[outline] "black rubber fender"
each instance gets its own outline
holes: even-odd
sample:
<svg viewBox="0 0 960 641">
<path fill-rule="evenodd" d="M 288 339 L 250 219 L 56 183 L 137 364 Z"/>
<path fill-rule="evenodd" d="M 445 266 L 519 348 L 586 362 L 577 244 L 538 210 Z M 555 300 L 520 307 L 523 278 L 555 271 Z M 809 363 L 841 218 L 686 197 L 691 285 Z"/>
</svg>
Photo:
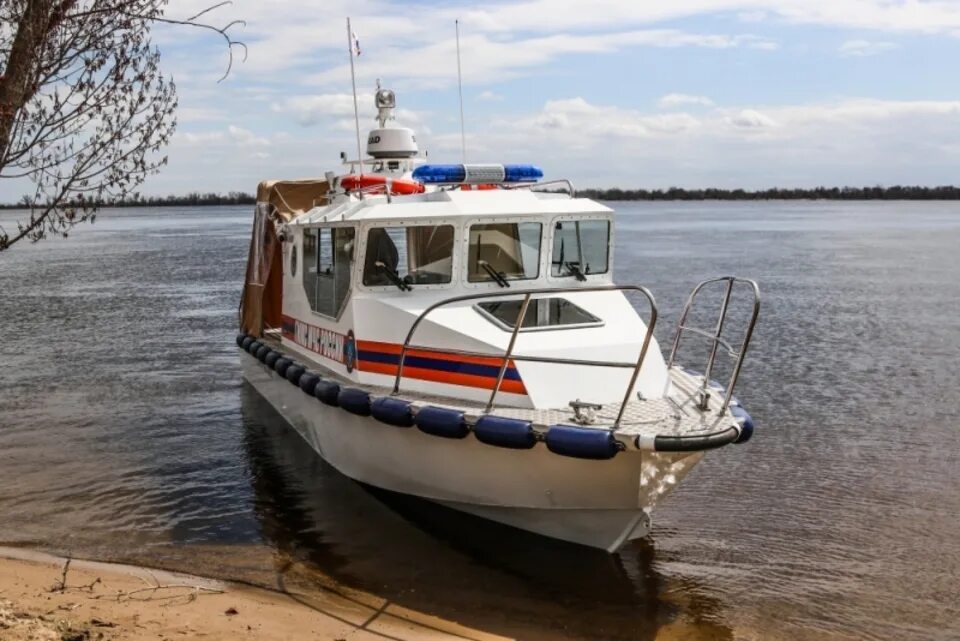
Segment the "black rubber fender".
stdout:
<svg viewBox="0 0 960 641">
<path fill-rule="evenodd" d="M 274 371 L 281 376 L 285 376 L 288 367 L 289 367 L 294 363 L 290 358 L 282 357 L 277 359 L 274 365 Z"/>
<path fill-rule="evenodd" d="M 301 377 L 307 369 L 303 366 L 297 363 L 293 363 L 286 369 L 285 376 L 289 382 L 295 385 L 298 385 Z"/>
<path fill-rule="evenodd" d="M 312 396 L 314 395 L 316 384 L 320 380 L 320 376 L 314 372 L 308 370 L 301 375 L 298 383 L 301 390 L 305 393 Z"/>
<path fill-rule="evenodd" d="M 740 430 L 735 426 L 728 429 L 713 433 L 700 435 L 674 436 L 659 435 L 654 438 L 654 450 L 661 452 L 686 452 L 701 451 L 718 448 L 734 442 L 740 437 Z M 636 446 L 640 447 L 639 443 L 640 437 L 638 437 Z"/>
<path fill-rule="evenodd" d="M 336 407 L 338 404 L 338 399 L 340 391 L 340 385 L 333 381 L 321 378 L 315 385 L 314 396 L 327 405 Z"/>
<path fill-rule="evenodd" d="M 276 363 L 276 361 L 282 357 L 281 353 L 275 350 L 271 350 L 267 355 L 264 360 L 264 362 L 269 368 L 273 369 Z"/>
</svg>

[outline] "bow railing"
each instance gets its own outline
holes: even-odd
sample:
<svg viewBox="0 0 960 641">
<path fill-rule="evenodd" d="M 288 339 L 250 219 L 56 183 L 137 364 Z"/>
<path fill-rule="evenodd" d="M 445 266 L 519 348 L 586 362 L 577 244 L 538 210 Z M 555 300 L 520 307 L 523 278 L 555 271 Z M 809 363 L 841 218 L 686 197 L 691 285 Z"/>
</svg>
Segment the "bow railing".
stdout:
<svg viewBox="0 0 960 641">
<path fill-rule="evenodd" d="M 704 280 L 696 286 L 689 296 L 679 320 L 667 366 L 669 371 L 672 367 L 684 333 L 689 332 L 710 341 L 710 351 L 700 388 L 696 391 L 698 408 L 705 411 L 708 407 L 711 385 L 711 378 L 720 346 L 725 349 L 727 355 L 734 359 L 733 369 L 727 387 L 723 389 L 724 398 L 720 416 L 729 406 L 758 317 L 760 306 L 760 292 L 756 281 L 730 276 Z M 724 330 L 734 286 L 739 283 L 746 285 L 752 290 L 753 298 L 752 312 L 742 341 L 738 349 L 723 337 Z M 706 330 L 688 325 L 688 318 L 697 296 L 705 287 L 724 282 L 726 285 L 717 320 L 713 330 Z"/>
</svg>

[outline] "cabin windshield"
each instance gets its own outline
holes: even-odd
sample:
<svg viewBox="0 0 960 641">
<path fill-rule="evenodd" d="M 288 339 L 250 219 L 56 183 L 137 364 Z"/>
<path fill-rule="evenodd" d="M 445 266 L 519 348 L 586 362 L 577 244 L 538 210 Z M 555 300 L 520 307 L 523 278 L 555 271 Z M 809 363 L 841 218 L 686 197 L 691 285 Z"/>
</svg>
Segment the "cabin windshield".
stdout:
<svg viewBox="0 0 960 641">
<path fill-rule="evenodd" d="M 441 284 L 450 283 L 452 279 L 452 263 L 454 240 L 454 227 L 450 225 L 424 225 L 419 226 L 376 227 L 369 230 L 367 235 L 363 282 L 367 286 L 387 286 L 396 285 L 398 281 L 408 284 Z"/>
<path fill-rule="evenodd" d="M 542 224 L 533 222 L 508 222 L 504 223 L 476 224 L 470 227 L 469 236 L 468 269 L 468 281 L 473 282 L 497 281 L 501 278 L 507 280 L 535 279 L 539 276 Z"/>
<path fill-rule="evenodd" d="M 551 264 L 551 275 L 555 277 L 574 277 L 606 273 L 609 267 L 610 222 L 606 220 L 595 220 L 558 221 L 555 226 L 553 249 Z"/>
</svg>

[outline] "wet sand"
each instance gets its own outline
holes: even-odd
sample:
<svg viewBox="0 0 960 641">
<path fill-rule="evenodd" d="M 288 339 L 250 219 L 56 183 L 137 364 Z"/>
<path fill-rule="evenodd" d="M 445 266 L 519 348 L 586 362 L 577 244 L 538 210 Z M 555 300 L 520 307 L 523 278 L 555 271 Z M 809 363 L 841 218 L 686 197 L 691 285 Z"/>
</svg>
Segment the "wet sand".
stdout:
<svg viewBox="0 0 960 641">
<path fill-rule="evenodd" d="M 291 591 L 272 590 L 141 567 L 71 559 L 64 576 L 65 558 L 14 548 L 0 548 L 0 637 L 6 641 L 64 641 L 204 638 L 214 641 L 240 639 L 288 640 L 309 639 L 365 641 L 375 639 L 417 639 L 494 641 L 507 638 L 486 633 L 400 607 L 369 594 L 348 590 L 303 594 Z"/>
</svg>

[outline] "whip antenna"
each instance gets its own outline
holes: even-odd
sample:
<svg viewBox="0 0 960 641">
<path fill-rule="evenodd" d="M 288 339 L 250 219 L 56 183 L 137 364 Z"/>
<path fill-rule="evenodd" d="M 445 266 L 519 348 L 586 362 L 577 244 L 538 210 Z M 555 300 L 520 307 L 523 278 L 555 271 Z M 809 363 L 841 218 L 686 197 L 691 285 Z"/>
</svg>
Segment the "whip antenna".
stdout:
<svg viewBox="0 0 960 641">
<path fill-rule="evenodd" d="M 459 100 L 462 152 L 462 160 L 464 164 L 467 160 L 465 134 L 464 114 L 462 84 L 461 60 L 460 49 L 459 26 L 459 20 L 455 20 L 456 40 L 457 62 Z"/>
<path fill-rule="evenodd" d="M 350 58 L 350 65 L 354 108 L 355 122 L 356 138 L 358 154 L 359 170 L 361 176 L 363 173 L 363 159 L 360 132 L 357 95 L 354 64 L 354 55 L 360 55 L 359 42 L 351 28 L 350 18 L 347 16 L 346 24 L 348 47 L 348 51 Z"/>
</svg>

